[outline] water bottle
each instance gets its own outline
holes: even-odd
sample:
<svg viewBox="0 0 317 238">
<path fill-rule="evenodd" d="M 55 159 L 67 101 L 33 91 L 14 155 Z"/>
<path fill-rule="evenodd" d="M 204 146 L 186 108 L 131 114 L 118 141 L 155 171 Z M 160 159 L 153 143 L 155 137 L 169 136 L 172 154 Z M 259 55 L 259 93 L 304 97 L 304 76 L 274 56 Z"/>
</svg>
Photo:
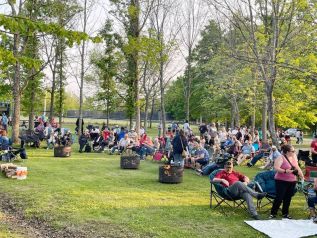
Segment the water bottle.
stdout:
<svg viewBox="0 0 317 238">
<path fill-rule="evenodd" d="M 171 167 L 172 166 L 174 165 L 174 161 L 172 159 L 170 162 Z"/>
</svg>

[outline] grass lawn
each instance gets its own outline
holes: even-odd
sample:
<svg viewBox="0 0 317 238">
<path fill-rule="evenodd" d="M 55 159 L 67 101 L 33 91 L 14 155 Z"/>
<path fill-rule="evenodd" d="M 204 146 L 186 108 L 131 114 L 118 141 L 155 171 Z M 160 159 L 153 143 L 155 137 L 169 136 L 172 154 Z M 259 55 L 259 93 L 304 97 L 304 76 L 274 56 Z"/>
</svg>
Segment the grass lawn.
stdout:
<svg viewBox="0 0 317 238">
<path fill-rule="evenodd" d="M 140 170 L 121 170 L 119 166 L 119 155 L 110 156 L 104 153 L 77 153 L 78 144 L 74 144 L 71 158 L 53 158 L 53 150 L 37 149 L 27 149 L 29 159 L 25 162 L 18 162 L 22 166 L 27 166 L 29 172 L 27 180 L 12 180 L 4 177 L 0 177 L 0 194 L 8 196 L 12 199 L 17 207 L 22 210 L 28 219 L 37 219 L 45 222 L 56 229 L 62 229 L 66 227 L 75 231 L 83 232 L 88 237 L 244 237 L 266 237 L 242 222 L 250 216 L 244 211 L 240 209 L 233 211 L 226 207 L 226 215 L 221 213 L 221 209 L 209 209 L 209 195 L 210 185 L 207 177 L 199 177 L 191 170 L 185 170 L 183 184 L 162 184 L 158 182 L 158 168 L 159 164 L 151 161 L 141 161 Z M 308 212 L 305 208 L 305 201 L 303 195 L 298 193 L 293 200 L 291 207 L 291 214 L 296 218 L 307 218 Z M 252 178 L 259 169 L 255 168 L 238 167 L 238 169 Z M 9 234 L 5 226 L 0 226 L 0 237 L 20 237 L 17 235 Z M 265 218 L 270 214 L 266 211 L 260 211 L 261 216 Z"/>
</svg>

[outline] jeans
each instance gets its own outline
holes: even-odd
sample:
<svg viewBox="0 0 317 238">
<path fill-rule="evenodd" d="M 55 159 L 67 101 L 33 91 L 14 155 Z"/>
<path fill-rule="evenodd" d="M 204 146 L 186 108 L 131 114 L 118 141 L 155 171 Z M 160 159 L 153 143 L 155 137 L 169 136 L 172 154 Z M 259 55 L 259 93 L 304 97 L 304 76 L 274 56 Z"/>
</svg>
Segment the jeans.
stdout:
<svg viewBox="0 0 317 238">
<path fill-rule="evenodd" d="M 244 200 L 246 201 L 249 213 L 253 216 L 257 215 L 257 213 L 255 205 L 254 205 L 252 197 L 257 197 L 258 193 L 253 190 L 247 186 L 247 185 L 240 181 L 238 181 L 228 187 L 228 190 L 231 195 L 235 197 L 240 197 Z"/>
<path fill-rule="evenodd" d="M 265 154 L 263 153 L 261 153 L 253 157 L 251 161 L 249 162 L 253 165 L 255 165 L 257 162 L 259 160 L 265 156 Z"/>
<path fill-rule="evenodd" d="M 308 199 L 308 207 L 311 209 L 315 209 L 315 205 L 317 202 L 317 196 L 309 196 Z"/>
<path fill-rule="evenodd" d="M 282 210 L 282 215 L 288 215 L 289 213 L 289 208 L 291 201 L 293 194 L 294 196 L 294 191 L 296 184 L 296 182 L 291 182 L 279 180 L 275 180 L 276 188 L 276 197 L 274 200 L 273 205 L 271 210 L 271 214 L 273 215 L 277 215 L 277 212 L 281 204 L 283 203 Z"/>
<path fill-rule="evenodd" d="M 142 158 L 143 158 L 147 155 L 153 155 L 155 151 L 155 149 L 151 147 L 146 145 L 142 145 L 139 151 L 140 152 L 138 152 L 141 157 Z"/>
<path fill-rule="evenodd" d="M 175 165 L 179 165 L 178 164 L 182 167 L 184 167 L 184 160 L 181 154 L 173 154 L 173 160 Z"/>
<path fill-rule="evenodd" d="M 210 174 L 215 170 L 220 168 L 220 166 L 215 163 L 211 163 L 209 164 L 204 167 L 203 166 L 202 173 L 204 175 L 208 175 Z"/>
</svg>

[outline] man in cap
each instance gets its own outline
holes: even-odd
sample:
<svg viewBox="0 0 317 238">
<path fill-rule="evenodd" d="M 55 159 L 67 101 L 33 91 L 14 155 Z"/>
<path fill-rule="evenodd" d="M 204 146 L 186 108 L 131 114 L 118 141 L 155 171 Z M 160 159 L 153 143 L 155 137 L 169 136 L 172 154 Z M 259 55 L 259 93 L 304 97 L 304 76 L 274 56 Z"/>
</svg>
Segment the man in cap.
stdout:
<svg viewBox="0 0 317 238">
<path fill-rule="evenodd" d="M 223 186 L 227 188 L 228 192 L 233 196 L 231 197 L 240 197 L 246 201 L 248 208 L 249 213 L 250 213 L 252 218 L 256 220 L 260 220 L 260 218 L 258 214 L 257 213 L 256 208 L 253 202 L 252 197 L 259 199 L 261 199 L 266 196 L 266 193 L 260 193 L 256 192 L 246 185 L 249 183 L 249 178 L 246 176 L 240 173 L 233 170 L 233 163 L 232 161 L 228 161 L 225 165 L 224 170 L 223 170 L 216 174 L 215 178 L 212 180 L 215 182 L 220 182 Z"/>
</svg>

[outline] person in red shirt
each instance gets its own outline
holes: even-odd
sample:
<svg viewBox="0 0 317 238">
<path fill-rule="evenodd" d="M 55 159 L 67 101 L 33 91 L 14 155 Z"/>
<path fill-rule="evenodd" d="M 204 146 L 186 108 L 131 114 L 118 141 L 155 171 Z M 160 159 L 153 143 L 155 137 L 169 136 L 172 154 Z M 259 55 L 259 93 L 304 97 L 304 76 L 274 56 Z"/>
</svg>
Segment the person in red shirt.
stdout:
<svg viewBox="0 0 317 238">
<path fill-rule="evenodd" d="M 109 131 L 108 127 L 104 127 L 106 128 L 102 131 L 103 140 L 106 141 L 108 141 L 110 135 L 110 131 Z"/>
<path fill-rule="evenodd" d="M 311 151 L 313 163 L 317 163 L 317 135 L 315 135 L 313 141 L 312 140 L 311 145 L 310 148 L 311 146 Z"/>
<path fill-rule="evenodd" d="M 232 161 L 228 161 L 225 165 L 224 170 L 223 170 L 216 174 L 215 178 L 212 180 L 215 182 L 220 182 L 223 186 L 227 188 L 230 195 L 231 193 L 232 197 L 240 197 L 242 198 L 246 201 L 248 208 L 250 214 L 253 219 L 257 220 L 261 219 L 257 213 L 256 208 L 253 202 L 252 197 L 254 197 L 258 199 L 261 199 L 266 196 L 266 193 L 260 193 L 256 192 L 246 185 L 249 183 L 249 178 L 246 176 L 238 172 L 234 171 L 233 170 L 233 163 Z"/>
</svg>

